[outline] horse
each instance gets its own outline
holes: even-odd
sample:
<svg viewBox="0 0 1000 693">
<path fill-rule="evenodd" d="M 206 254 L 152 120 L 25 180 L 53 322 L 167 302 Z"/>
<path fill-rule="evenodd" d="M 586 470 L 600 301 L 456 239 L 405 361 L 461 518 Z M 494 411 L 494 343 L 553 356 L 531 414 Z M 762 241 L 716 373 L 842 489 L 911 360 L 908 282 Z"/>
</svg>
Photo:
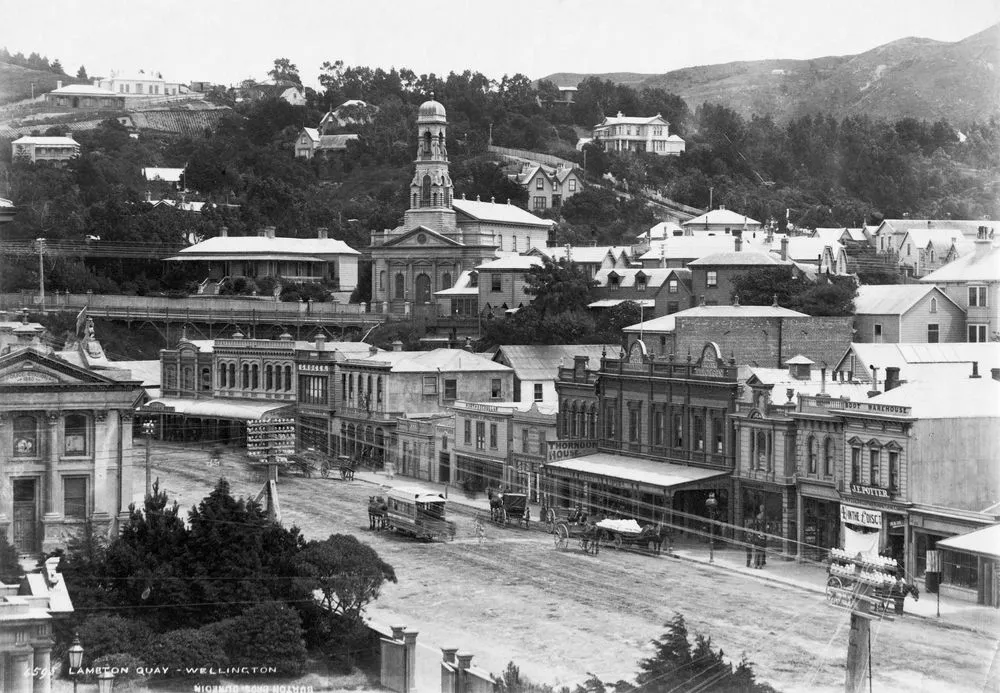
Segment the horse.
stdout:
<svg viewBox="0 0 1000 693">
<path fill-rule="evenodd" d="M 585 553 L 590 553 L 596 556 L 599 552 L 602 530 L 596 526 L 593 522 L 588 522 L 584 527 L 580 537 L 581 546 Z"/>
<path fill-rule="evenodd" d="M 659 523 L 655 526 L 649 525 L 642 529 L 642 538 L 645 542 L 646 547 L 652 544 L 652 552 L 657 555 L 661 555 L 664 542 L 668 543 L 668 554 L 672 550 L 671 531 L 667 524 Z"/>
<path fill-rule="evenodd" d="M 488 489 L 487 492 L 490 508 L 490 517 L 492 521 L 497 522 L 502 521 L 504 512 L 503 499 L 503 493 L 494 494 L 492 489 Z"/>
<path fill-rule="evenodd" d="M 387 505 L 381 497 L 374 496 L 370 496 L 368 503 L 368 513 L 370 524 L 370 530 L 380 530 L 385 528 Z"/>
</svg>

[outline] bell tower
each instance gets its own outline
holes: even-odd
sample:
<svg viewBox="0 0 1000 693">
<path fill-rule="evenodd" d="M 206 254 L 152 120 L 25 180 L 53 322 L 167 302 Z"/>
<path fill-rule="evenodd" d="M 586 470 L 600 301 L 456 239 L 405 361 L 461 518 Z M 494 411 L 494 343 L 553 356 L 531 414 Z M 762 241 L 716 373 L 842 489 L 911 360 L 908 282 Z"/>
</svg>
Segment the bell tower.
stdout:
<svg viewBox="0 0 1000 693">
<path fill-rule="evenodd" d="M 404 216 L 404 225 L 408 228 L 422 225 L 444 234 L 449 234 L 456 229 L 455 213 L 452 208 L 453 186 L 450 178 L 446 142 L 447 121 L 445 107 L 433 99 L 423 103 L 419 108 L 417 123 L 417 141 L 415 163 L 415 173 L 410 186 L 410 205 Z"/>
</svg>

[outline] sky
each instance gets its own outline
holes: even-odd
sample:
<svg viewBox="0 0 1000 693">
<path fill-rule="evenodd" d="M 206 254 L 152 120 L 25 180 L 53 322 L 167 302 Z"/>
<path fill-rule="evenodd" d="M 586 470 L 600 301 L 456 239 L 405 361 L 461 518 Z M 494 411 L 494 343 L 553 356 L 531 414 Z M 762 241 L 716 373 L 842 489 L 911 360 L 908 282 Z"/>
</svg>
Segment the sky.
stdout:
<svg viewBox="0 0 1000 693">
<path fill-rule="evenodd" d="M 801 59 L 860 53 L 900 38 L 914 36 L 950 42 L 975 34 L 1000 21 L 1000 0 L 825 0 L 570 0 L 500 0 L 496 2 L 426 0 L 281 0 L 0 0 L 0 46 L 27 54 L 34 51 L 60 61 L 70 75 L 83 64 L 91 75 L 144 70 L 160 72 L 169 80 L 233 84 L 248 78 L 264 79 L 275 58 L 286 57 L 296 64 L 305 85 L 315 86 L 324 60 L 374 67 L 408 67 L 418 74 L 471 70 L 496 78 L 519 72 L 535 79 L 557 72 L 619 72 L 661 73 L 684 67 L 734 61 L 779 58 Z"/>
</svg>

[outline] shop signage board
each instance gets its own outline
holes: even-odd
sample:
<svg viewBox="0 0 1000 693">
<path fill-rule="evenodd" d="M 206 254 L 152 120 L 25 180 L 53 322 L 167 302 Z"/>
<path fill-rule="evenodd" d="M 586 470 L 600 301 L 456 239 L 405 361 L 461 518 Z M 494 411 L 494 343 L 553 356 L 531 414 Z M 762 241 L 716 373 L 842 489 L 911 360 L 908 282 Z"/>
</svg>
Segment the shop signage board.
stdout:
<svg viewBox="0 0 1000 693">
<path fill-rule="evenodd" d="M 547 443 L 547 450 L 546 461 L 550 463 L 561 460 L 596 453 L 597 450 L 595 441 L 591 440 L 555 440 Z"/>
<path fill-rule="evenodd" d="M 850 491 L 852 495 L 885 500 L 890 500 L 891 498 L 888 490 L 884 488 L 859 484 L 855 483 L 850 483 Z"/>
<path fill-rule="evenodd" d="M 841 512 L 841 521 L 847 523 L 878 529 L 882 528 L 882 513 L 878 511 L 841 504 L 840 508 Z"/>
</svg>

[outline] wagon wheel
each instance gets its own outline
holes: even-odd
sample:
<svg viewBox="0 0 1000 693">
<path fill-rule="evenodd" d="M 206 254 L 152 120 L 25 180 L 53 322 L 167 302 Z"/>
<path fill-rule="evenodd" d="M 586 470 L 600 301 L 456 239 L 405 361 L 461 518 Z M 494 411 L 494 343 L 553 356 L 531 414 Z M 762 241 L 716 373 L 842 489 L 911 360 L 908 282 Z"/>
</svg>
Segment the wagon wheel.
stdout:
<svg viewBox="0 0 1000 693">
<path fill-rule="evenodd" d="M 558 549 L 564 549 L 568 547 L 569 539 L 569 532 L 568 527 L 564 524 L 560 524 L 554 528 L 554 537 L 555 547 Z"/>
<path fill-rule="evenodd" d="M 341 480 L 346 480 L 348 476 L 348 471 L 346 468 L 342 467 L 340 469 Z"/>
<path fill-rule="evenodd" d="M 613 537 L 612 542 L 615 549 L 623 549 L 624 541 L 621 535 L 616 533 Z"/>
<path fill-rule="evenodd" d="M 324 463 L 321 467 L 321 474 L 322 478 L 328 478 L 330 474 L 330 470 L 328 464 Z"/>
<path fill-rule="evenodd" d="M 834 576 L 830 576 L 827 582 L 828 586 L 840 589 L 844 588 L 842 580 L 838 577 Z"/>
</svg>

